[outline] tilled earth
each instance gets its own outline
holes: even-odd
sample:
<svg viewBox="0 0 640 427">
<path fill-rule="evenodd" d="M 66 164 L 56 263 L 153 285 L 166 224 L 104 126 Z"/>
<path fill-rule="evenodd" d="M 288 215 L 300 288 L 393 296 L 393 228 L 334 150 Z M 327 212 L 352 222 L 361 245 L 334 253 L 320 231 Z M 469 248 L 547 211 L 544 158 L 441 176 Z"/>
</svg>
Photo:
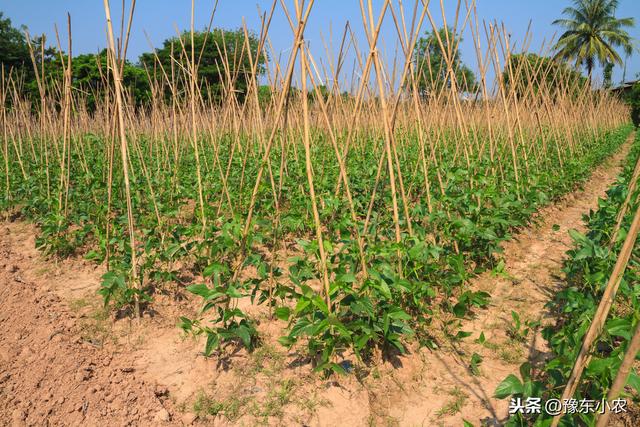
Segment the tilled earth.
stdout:
<svg viewBox="0 0 640 427">
<path fill-rule="evenodd" d="M 173 410 L 165 389 L 140 379 L 127 356 L 108 352 L 83 341 L 78 334 L 75 315 L 59 297 L 24 278 L 21 273 L 22 267 L 29 264 L 29 260 L 11 250 L 4 237 L 9 230 L 3 229 L 0 243 L 0 425 L 145 425 L 171 424 Z"/>
</svg>

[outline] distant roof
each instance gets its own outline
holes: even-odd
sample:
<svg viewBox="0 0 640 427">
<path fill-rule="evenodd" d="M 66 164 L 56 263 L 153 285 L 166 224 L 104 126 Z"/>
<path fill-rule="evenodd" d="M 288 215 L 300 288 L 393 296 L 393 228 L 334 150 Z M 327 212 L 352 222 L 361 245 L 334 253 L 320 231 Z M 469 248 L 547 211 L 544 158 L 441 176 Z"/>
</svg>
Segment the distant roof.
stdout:
<svg viewBox="0 0 640 427">
<path fill-rule="evenodd" d="M 617 86 L 611 89 L 613 91 L 622 91 L 627 90 L 634 86 L 636 83 L 640 82 L 640 80 L 632 80 L 634 81 L 630 81 L 624 82 Z"/>
</svg>

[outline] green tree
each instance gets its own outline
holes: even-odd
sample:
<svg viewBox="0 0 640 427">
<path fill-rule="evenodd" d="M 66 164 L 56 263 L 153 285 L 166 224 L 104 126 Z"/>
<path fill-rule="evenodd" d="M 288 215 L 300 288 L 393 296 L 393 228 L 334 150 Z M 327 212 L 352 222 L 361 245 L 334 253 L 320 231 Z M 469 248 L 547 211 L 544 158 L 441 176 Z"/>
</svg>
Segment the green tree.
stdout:
<svg viewBox="0 0 640 427">
<path fill-rule="evenodd" d="M 552 58 L 540 56 L 532 53 L 526 54 L 517 54 L 510 56 L 509 60 L 503 72 L 503 80 L 506 86 L 514 89 L 519 98 L 527 95 L 528 91 L 532 91 L 531 95 L 537 95 L 541 90 L 545 90 L 549 94 L 553 95 L 563 91 L 575 92 L 583 88 L 586 82 L 586 78 L 581 75 L 581 73 L 570 67 L 565 63 Z"/>
<path fill-rule="evenodd" d="M 330 92 L 326 85 L 322 84 L 318 86 L 318 90 L 323 101 L 327 101 L 329 97 L 330 93 Z M 311 88 L 313 89 L 310 89 L 310 96 L 312 101 L 316 101 L 317 95 L 315 89 Z"/>
<path fill-rule="evenodd" d="M 556 58 L 575 61 L 576 65 L 584 65 L 591 82 L 593 68 L 598 63 L 604 66 L 607 62 L 622 65 L 622 60 L 615 48 L 622 48 L 626 54 L 630 55 L 634 48 L 634 41 L 625 29 L 634 25 L 634 18 L 615 18 L 615 11 L 618 5 L 618 0 L 574 0 L 574 6 L 565 8 L 562 14 L 568 17 L 556 20 L 552 23 L 565 28 L 565 32 L 560 37 L 556 45 Z"/>
<path fill-rule="evenodd" d="M 40 94 L 29 50 L 29 44 L 24 30 L 13 27 L 11 21 L 0 12 L 0 61 L 6 70 L 13 68 L 14 72 L 23 78 L 22 94 L 32 100 L 34 107 L 40 104 Z M 86 94 L 87 107 L 90 111 L 94 110 L 99 97 L 104 96 L 105 78 L 111 78 L 107 66 L 106 49 L 97 55 L 93 54 L 85 54 L 74 57 L 72 61 L 72 86 Z M 66 64 L 67 56 L 54 48 L 48 47 L 41 49 L 46 40 L 41 36 L 30 39 L 36 64 L 39 71 L 44 59 L 44 83 L 49 94 L 55 82 L 59 83 L 63 81 L 63 74 L 61 60 Z M 124 67 L 122 76 L 124 86 L 137 105 L 141 105 L 150 98 L 150 89 L 148 79 L 143 69 L 126 62 Z"/>
<path fill-rule="evenodd" d="M 612 73 L 614 65 L 614 64 L 610 62 L 606 62 L 604 66 L 603 73 L 603 86 L 607 89 L 611 87 L 612 83 Z"/>
<path fill-rule="evenodd" d="M 94 111 L 98 102 L 105 96 L 107 86 L 113 81 L 113 76 L 107 65 L 107 52 L 104 48 L 99 54 L 84 54 L 76 56 L 72 59 L 72 86 L 85 95 L 86 106 L 89 111 Z M 123 87 L 136 106 L 144 105 L 151 98 L 148 78 L 144 70 L 126 61 L 123 68 L 122 77 Z M 62 81 L 63 77 L 62 65 L 58 55 L 56 59 L 45 63 L 46 84 L 50 85 L 54 81 Z M 66 65 L 67 57 L 64 53 L 62 57 Z"/>
<path fill-rule="evenodd" d="M 640 127 L 640 83 L 635 83 L 630 92 L 627 96 L 626 100 L 631 107 L 631 118 L 633 123 L 636 127 Z"/>
<path fill-rule="evenodd" d="M 39 104 L 40 98 L 39 91 L 30 54 L 28 41 L 23 27 L 19 29 L 14 27 L 9 18 L 3 18 L 3 13 L 0 11 L 0 66 L 4 67 L 6 74 L 12 68 L 15 77 L 17 75 L 23 81 L 22 94 L 33 101 L 34 106 Z M 45 41 L 44 36 L 32 37 L 30 41 L 33 49 L 36 66 L 40 69 L 41 62 L 44 60 L 45 70 L 49 69 L 51 64 L 58 59 L 58 53 L 56 49 L 50 47 L 41 49 Z"/>
<path fill-rule="evenodd" d="M 453 30 L 447 27 L 439 29 L 437 33 L 427 31 L 426 35 L 417 40 L 414 55 L 416 78 L 420 92 L 425 95 L 431 94 L 445 88 L 450 88 L 452 83 L 448 68 L 445 53 L 441 48 L 438 39 L 438 34 L 445 50 L 447 49 L 447 37 L 451 46 L 457 43 L 452 53 L 452 63 L 457 89 L 463 92 L 474 92 L 477 86 L 474 74 L 471 69 L 461 62 L 458 46 L 462 39 L 454 35 Z"/>
<path fill-rule="evenodd" d="M 4 14 L 0 11 L 0 62 L 6 69 L 13 68 L 16 70 L 22 68 L 30 67 L 31 60 L 25 35 L 21 30 L 13 27 L 10 18 L 3 18 Z"/>
<path fill-rule="evenodd" d="M 106 89 L 107 80 L 112 81 L 113 77 L 107 65 L 107 52 L 105 48 L 100 54 L 85 54 L 77 56 L 73 58 L 72 74 L 72 82 L 73 86 L 89 93 L 87 101 L 91 110 L 95 109 L 96 96 L 102 97 Z M 131 97 L 133 102 L 138 106 L 145 104 L 151 98 L 148 77 L 143 69 L 132 64 L 128 61 L 125 61 L 122 74 L 122 82 L 127 94 Z"/>
<path fill-rule="evenodd" d="M 260 106 L 264 107 L 268 106 L 272 102 L 273 96 L 271 86 L 267 85 L 260 85 L 258 88 L 258 99 Z"/>
<path fill-rule="evenodd" d="M 240 29 L 231 31 L 216 28 L 209 32 L 203 31 L 194 33 L 194 49 L 196 58 L 198 75 L 205 99 L 210 96 L 216 102 L 221 101 L 225 86 L 228 82 L 224 64 L 228 65 L 231 78 L 235 80 L 233 89 L 240 100 L 245 98 L 249 82 L 265 72 L 266 68 L 266 58 L 263 54 L 258 58 L 257 74 L 252 76 L 251 61 L 246 51 L 244 31 Z M 177 37 L 170 38 L 164 41 L 161 49 L 155 50 L 158 58 L 167 74 L 171 68 L 172 52 L 173 45 L 173 60 L 178 61 L 186 65 L 191 61 L 191 33 L 184 31 L 181 36 L 182 41 Z M 140 56 L 140 62 L 152 70 L 157 63 L 154 53 L 145 53 Z M 249 33 L 249 44 L 253 61 L 255 61 L 259 42 L 256 36 Z M 181 45 L 184 45 L 185 56 Z"/>
</svg>

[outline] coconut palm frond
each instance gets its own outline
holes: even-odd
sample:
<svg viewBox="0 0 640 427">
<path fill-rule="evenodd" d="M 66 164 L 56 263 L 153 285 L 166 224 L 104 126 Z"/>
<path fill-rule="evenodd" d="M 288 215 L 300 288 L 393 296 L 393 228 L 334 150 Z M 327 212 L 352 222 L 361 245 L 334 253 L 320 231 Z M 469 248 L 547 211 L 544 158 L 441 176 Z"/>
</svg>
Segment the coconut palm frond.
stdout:
<svg viewBox="0 0 640 427">
<path fill-rule="evenodd" d="M 563 12 L 564 17 L 553 21 L 554 25 L 562 26 L 565 30 L 555 45 L 555 57 L 578 64 L 584 65 L 590 78 L 594 67 L 597 63 L 604 65 L 608 63 L 622 64 L 622 59 L 616 49 L 621 48 L 626 55 L 630 55 L 638 47 L 635 41 L 625 29 L 633 26 L 635 22 L 634 18 L 615 18 L 615 12 L 618 6 L 618 0 L 574 0 L 573 6 L 565 8 Z"/>
</svg>

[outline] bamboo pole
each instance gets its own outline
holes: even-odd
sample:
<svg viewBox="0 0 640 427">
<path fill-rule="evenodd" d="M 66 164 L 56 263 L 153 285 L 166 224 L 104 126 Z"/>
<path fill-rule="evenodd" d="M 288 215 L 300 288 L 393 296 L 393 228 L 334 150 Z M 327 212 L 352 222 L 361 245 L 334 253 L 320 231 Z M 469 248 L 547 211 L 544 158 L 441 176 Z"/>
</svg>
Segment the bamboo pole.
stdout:
<svg viewBox="0 0 640 427">
<path fill-rule="evenodd" d="M 611 403 L 613 400 L 617 399 L 623 389 L 627 383 L 628 378 L 637 356 L 640 351 L 640 322 L 636 327 L 634 334 L 627 348 L 622 361 L 612 385 L 607 395 L 607 402 Z M 611 415 L 611 411 L 604 411 L 605 412 L 596 415 L 596 427 L 607 427 Z"/>
<path fill-rule="evenodd" d="M 637 236 L 640 229 L 640 206 L 638 206 L 628 232 L 627 236 L 618 256 L 617 260 L 603 294 L 590 326 L 583 340 L 582 345 L 575 363 L 562 395 L 561 401 L 572 398 L 579 383 L 580 377 L 590 358 L 589 354 L 592 346 L 596 339 L 600 334 L 605 323 L 628 262 L 634 247 Z M 552 427 L 557 427 L 557 426 L 563 414 L 559 414 L 553 417 Z"/>
<path fill-rule="evenodd" d="M 624 217 L 626 214 L 631 198 L 635 192 L 638 180 L 640 176 L 640 155 L 636 162 L 627 190 L 627 194 L 623 203 L 618 212 L 615 225 L 610 239 L 609 248 L 610 249 L 615 245 Z M 635 130 L 628 137 L 629 141 L 633 142 L 635 138 Z"/>
<path fill-rule="evenodd" d="M 115 46 L 109 1 L 103 0 L 108 30 L 109 52 L 111 61 L 112 71 L 115 86 L 116 104 L 120 142 L 121 157 L 123 170 L 129 234 L 129 240 L 131 251 L 131 274 L 133 286 L 138 288 L 137 277 L 137 260 L 133 210 L 131 195 L 129 176 L 127 139 L 125 130 L 124 111 L 124 103 L 122 97 L 122 82 L 119 67 L 115 55 Z M 138 296 L 136 294 L 134 308 L 136 317 L 140 318 L 140 308 Z"/>
</svg>

